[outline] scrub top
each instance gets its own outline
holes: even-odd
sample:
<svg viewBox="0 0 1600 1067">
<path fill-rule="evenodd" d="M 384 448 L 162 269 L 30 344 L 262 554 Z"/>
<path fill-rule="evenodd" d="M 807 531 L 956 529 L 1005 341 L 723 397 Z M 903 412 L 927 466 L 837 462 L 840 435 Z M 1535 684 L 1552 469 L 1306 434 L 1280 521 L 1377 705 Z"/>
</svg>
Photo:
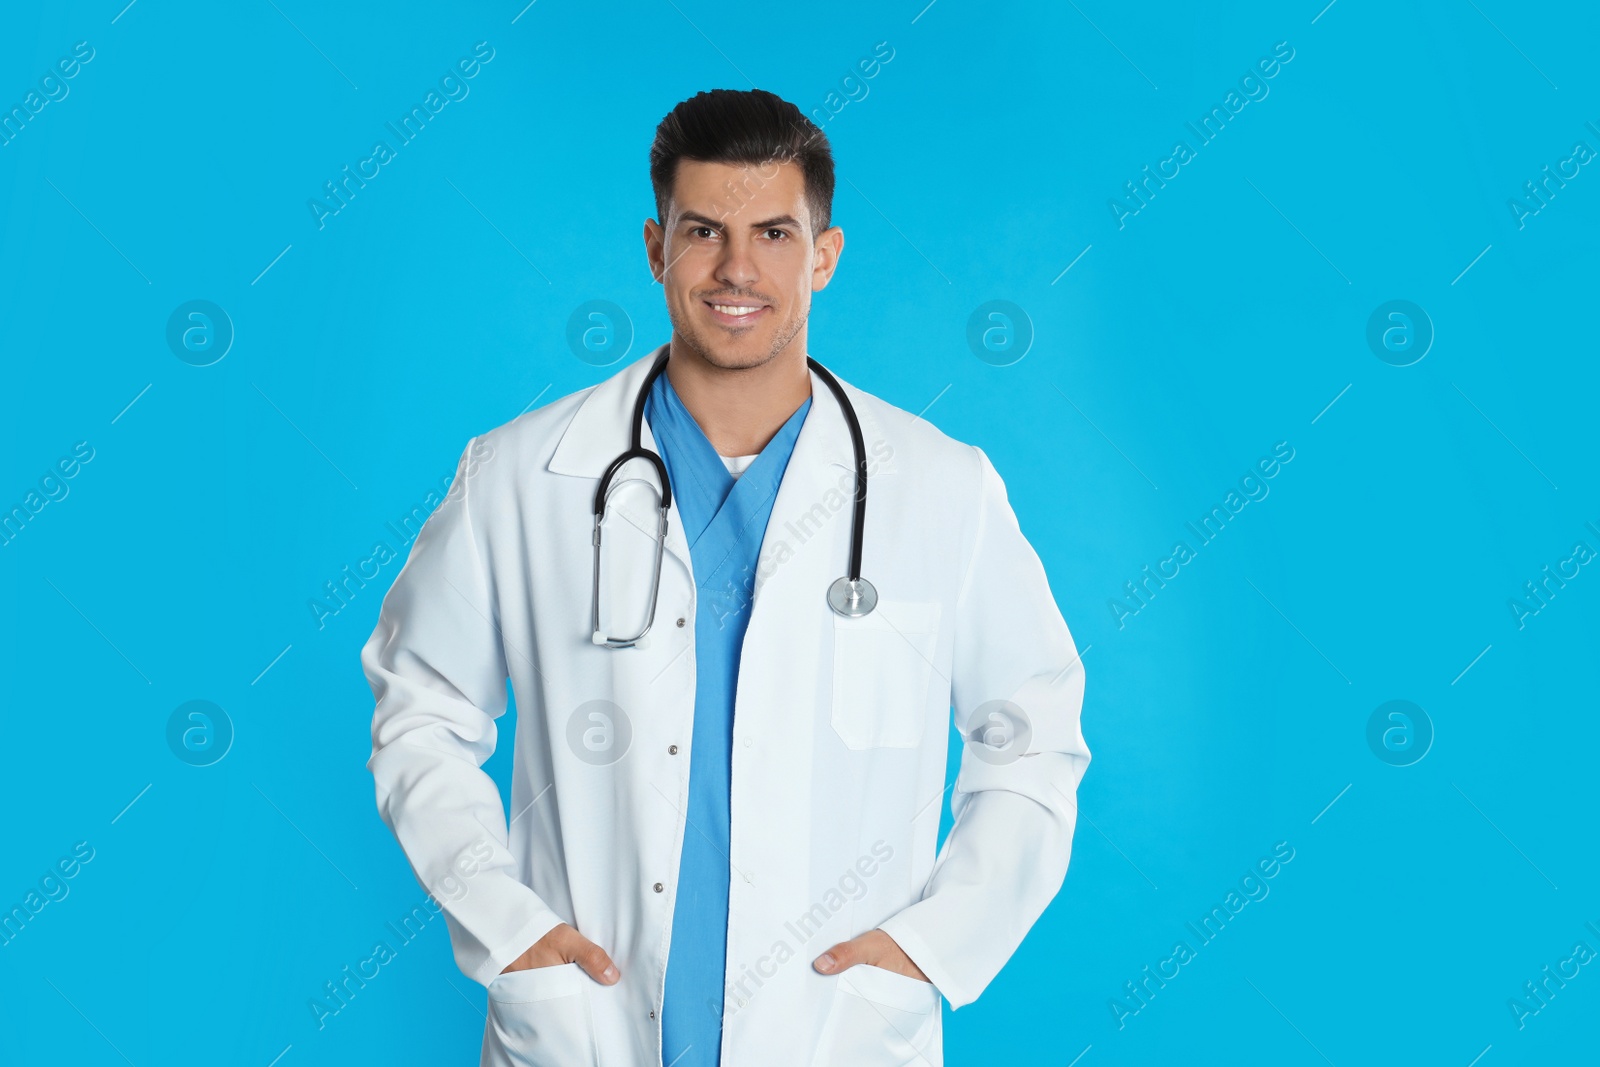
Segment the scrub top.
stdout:
<svg viewBox="0 0 1600 1067">
<path fill-rule="evenodd" d="M 678 1067 L 717 1067 L 720 1057 L 730 879 L 729 842 L 731 759 L 735 693 L 742 642 L 748 624 L 758 555 L 774 501 L 800 429 L 812 403 L 809 396 L 755 457 L 720 457 L 662 372 L 647 395 L 645 415 L 668 473 L 689 548 L 699 600 L 695 614 L 696 685 L 687 817 L 666 973 L 662 1016 L 663 1062 Z"/>
</svg>

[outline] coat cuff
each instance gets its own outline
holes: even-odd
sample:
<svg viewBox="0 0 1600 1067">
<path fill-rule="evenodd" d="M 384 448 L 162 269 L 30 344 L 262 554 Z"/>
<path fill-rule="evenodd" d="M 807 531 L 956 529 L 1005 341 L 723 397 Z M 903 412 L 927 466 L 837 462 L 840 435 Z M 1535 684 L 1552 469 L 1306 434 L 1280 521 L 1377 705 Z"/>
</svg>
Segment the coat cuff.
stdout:
<svg viewBox="0 0 1600 1067">
<path fill-rule="evenodd" d="M 540 906 L 525 922 L 492 945 L 486 945 L 489 951 L 479 964 L 469 970 L 463 969 L 467 976 L 485 987 L 511 963 L 541 939 L 552 929 L 564 921 L 552 911 Z"/>
<path fill-rule="evenodd" d="M 914 914 L 919 906 L 914 904 L 878 925 L 922 971 L 954 1010 L 975 1000 L 978 993 L 966 988 L 943 963 L 917 929 Z"/>
</svg>

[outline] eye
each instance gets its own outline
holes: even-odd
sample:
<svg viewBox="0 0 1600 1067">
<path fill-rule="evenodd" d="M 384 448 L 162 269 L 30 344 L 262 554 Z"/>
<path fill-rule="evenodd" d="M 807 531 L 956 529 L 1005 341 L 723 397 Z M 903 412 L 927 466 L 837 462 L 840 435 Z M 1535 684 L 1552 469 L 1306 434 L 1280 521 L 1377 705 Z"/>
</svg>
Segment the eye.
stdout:
<svg viewBox="0 0 1600 1067">
<path fill-rule="evenodd" d="M 776 239 L 787 239 L 788 235 L 787 231 L 777 228 L 772 228 L 766 231 L 766 233 L 769 237 L 776 235 Z"/>
<path fill-rule="evenodd" d="M 690 231 L 691 235 L 698 237 L 703 235 L 713 237 L 717 236 L 717 232 L 709 226 L 697 226 Z"/>
</svg>

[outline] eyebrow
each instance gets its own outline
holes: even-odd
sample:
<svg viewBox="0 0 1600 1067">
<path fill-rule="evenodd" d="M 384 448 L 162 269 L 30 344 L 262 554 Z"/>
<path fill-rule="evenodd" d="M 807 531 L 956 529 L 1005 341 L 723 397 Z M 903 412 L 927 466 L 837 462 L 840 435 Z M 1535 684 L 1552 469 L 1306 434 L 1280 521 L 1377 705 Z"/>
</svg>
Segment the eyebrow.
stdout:
<svg viewBox="0 0 1600 1067">
<path fill-rule="evenodd" d="M 710 226 L 719 229 L 725 228 L 725 223 L 696 212 L 687 211 L 680 214 L 680 225 L 689 222 Z M 799 228 L 798 220 L 789 215 L 782 215 L 771 218 L 750 223 L 752 229 L 765 229 L 777 226 L 786 225 Z"/>
</svg>

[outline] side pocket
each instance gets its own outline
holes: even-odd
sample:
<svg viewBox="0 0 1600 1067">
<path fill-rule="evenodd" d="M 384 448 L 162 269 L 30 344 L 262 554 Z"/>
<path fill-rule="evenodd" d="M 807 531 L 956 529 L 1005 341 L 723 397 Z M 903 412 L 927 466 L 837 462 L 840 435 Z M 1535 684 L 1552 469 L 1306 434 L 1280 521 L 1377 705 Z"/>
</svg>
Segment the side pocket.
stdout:
<svg viewBox="0 0 1600 1067">
<path fill-rule="evenodd" d="M 869 965 L 859 964 L 840 973 L 813 1067 L 837 1067 L 843 1063 L 856 1067 L 943 1067 L 940 1021 L 941 997 L 932 984 Z"/>
<path fill-rule="evenodd" d="M 597 1051 L 586 984 L 593 981 L 575 962 L 548 967 L 536 967 L 498 975 L 488 985 L 488 1016 L 481 1065 L 488 1067 L 594 1067 Z"/>
</svg>

